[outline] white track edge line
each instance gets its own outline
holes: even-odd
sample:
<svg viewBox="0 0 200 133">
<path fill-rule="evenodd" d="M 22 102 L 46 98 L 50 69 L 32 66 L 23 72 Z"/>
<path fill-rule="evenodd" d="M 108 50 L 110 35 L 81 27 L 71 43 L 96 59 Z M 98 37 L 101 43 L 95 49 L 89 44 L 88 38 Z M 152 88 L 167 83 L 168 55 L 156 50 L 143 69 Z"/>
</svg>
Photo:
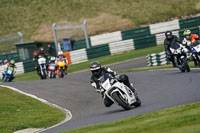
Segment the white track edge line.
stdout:
<svg viewBox="0 0 200 133">
<path fill-rule="evenodd" d="M 70 120 L 71 120 L 72 116 L 72 113 L 68 110 L 55 104 L 51 103 L 44 99 L 38 97 L 34 95 L 24 92 L 13 87 L 4 85 L 0 85 L 1 87 L 5 87 L 17 92 L 18 92 L 25 95 L 38 100 L 41 101 L 41 102 L 56 108 L 64 112 L 65 114 L 65 119 L 59 123 L 57 123 L 57 124 L 47 128 L 37 131 L 34 133 L 39 133 L 50 129 L 58 126 Z"/>
</svg>

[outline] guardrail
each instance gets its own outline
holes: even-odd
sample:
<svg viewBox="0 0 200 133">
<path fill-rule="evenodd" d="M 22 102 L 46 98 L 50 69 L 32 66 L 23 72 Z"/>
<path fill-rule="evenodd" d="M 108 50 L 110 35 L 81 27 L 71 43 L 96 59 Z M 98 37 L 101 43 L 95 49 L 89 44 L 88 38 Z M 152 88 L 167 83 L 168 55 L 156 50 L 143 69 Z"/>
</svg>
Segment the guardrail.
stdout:
<svg viewBox="0 0 200 133">
<path fill-rule="evenodd" d="M 127 40 L 116 42 L 109 43 L 109 47 L 110 51 L 111 54 L 120 53 L 125 51 L 134 50 L 135 49 L 134 44 L 134 40 L 132 39 L 128 39 L 130 40 Z"/>
<path fill-rule="evenodd" d="M 159 66 L 169 64 L 171 64 L 169 60 L 168 61 L 167 56 L 165 52 L 163 52 L 159 53 L 149 54 L 150 55 L 146 56 L 147 66 Z"/>
<path fill-rule="evenodd" d="M 71 63 L 74 64 L 75 64 L 87 61 L 88 60 L 87 53 L 85 48 L 84 48 L 82 49 L 81 49 L 73 51 L 70 52 Z"/>
</svg>

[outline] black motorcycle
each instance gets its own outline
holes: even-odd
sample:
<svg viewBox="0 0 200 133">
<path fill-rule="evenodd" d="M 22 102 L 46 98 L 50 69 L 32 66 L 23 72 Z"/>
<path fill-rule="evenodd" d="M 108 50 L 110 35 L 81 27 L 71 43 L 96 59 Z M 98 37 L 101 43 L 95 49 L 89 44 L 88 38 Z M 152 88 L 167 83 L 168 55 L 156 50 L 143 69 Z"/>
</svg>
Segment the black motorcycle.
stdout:
<svg viewBox="0 0 200 133">
<path fill-rule="evenodd" d="M 43 57 L 42 57 L 37 60 L 38 64 L 38 74 L 40 75 L 41 79 L 46 79 L 47 77 L 47 72 L 46 63 L 46 59 Z"/>
<path fill-rule="evenodd" d="M 177 43 L 175 44 L 171 46 L 170 45 L 170 50 L 173 55 L 174 61 L 177 68 L 180 68 L 178 69 L 182 72 L 186 72 L 184 71 L 190 72 L 190 66 L 189 68 L 187 57 L 184 51 L 184 47 L 180 44 Z"/>
</svg>

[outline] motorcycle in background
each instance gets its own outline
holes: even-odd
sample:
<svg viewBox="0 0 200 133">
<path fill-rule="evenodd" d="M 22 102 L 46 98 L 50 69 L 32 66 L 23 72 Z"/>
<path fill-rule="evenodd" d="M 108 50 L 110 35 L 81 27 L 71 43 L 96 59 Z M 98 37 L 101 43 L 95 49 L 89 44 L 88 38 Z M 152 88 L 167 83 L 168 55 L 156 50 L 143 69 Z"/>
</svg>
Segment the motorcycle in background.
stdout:
<svg viewBox="0 0 200 133">
<path fill-rule="evenodd" d="M 174 60 L 177 67 L 178 67 L 181 72 L 185 72 L 187 69 L 187 72 L 190 72 L 190 66 L 189 68 L 187 57 L 184 51 L 184 50 L 187 51 L 186 47 L 185 49 L 181 44 L 178 44 L 171 46 L 170 49 L 172 53 L 174 56 Z"/>
<path fill-rule="evenodd" d="M 14 73 L 14 69 L 12 67 L 8 67 L 4 73 L 3 76 L 2 80 L 3 78 L 3 82 L 11 82 L 13 79 Z"/>
<path fill-rule="evenodd" d="M 50 63 L 48 65 L 48 77 L 51 78 L 56 78 L 56 66 L 55 61 L 56 59 L 53 55 L 50 59 Z"/>
<path fill-rule="evenodd" d="M 46 79 L 47 77 L 47 73 L 46 62 L 46 58 L 42 57 L 38 59 L 38 65 L 39 69 L 38 72 L 39 70 L 39 74 L 41 78 L 42 79 Z"/>
<path fill-rule="evenodd" d="M 200 54 L 200 41 L 197 41 L 197 42 L 190 45 L 190 47 L 192 54 L 191 56 L 193 57 L 195 65 L 200 65 L 200 56 L 199 58 Z"/>
<path fill-rule="evenodd" d="M 63 57 L 59 57 L 56 64 L 57 70 L 57 74 L 59 78 L 63 78 L 65 74 L 65 71 L 67 67 L 67 63 L 65 61 Z"/>
<path fill-rule="evenodd" d="M 50 63 L 48 66 L 48 77 L 51 78 L 56 78 L 56 64 L 54 63 Z"/>
</svg>

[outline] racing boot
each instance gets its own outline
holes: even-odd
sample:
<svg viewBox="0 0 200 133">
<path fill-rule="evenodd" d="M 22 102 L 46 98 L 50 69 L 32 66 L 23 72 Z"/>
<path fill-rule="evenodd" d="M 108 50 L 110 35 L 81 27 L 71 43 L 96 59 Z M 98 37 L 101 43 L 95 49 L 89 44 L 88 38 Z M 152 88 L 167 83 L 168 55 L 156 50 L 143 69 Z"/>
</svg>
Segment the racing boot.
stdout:
<svg viewBox="0 0 200 133">
<path fill-rule="evenodd" d="M 133 86 L 133 84 L 131 82 L 130 85 L 128 87 L 132 90 L 135 95 L 137 95 L 136 90 Z"/>
</svg>

